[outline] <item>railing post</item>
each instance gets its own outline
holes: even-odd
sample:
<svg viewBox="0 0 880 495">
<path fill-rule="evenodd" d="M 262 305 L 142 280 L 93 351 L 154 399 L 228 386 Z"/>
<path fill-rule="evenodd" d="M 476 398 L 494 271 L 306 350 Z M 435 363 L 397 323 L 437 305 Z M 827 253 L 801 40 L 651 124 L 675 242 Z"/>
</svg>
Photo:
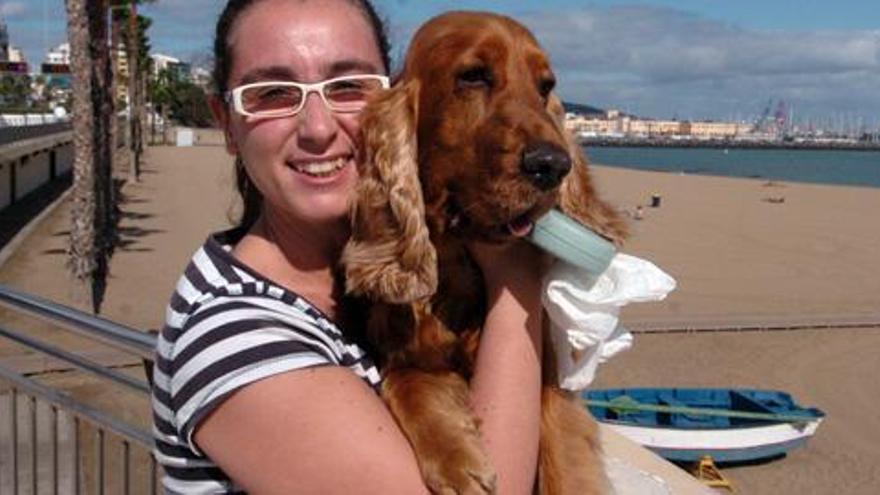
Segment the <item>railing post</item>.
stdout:
<svg viewBox="0 0 880 495">
<path fill-rule="evenodd" d="M 82 429 L 80 426 L 80 422 L 78 418 L 74 417 L 74 433 L 73 431 L 74 447 L 73 449 L 74 453 L 73 475 L 74 491 L 75 495 L 79 495 L 81 492 L 82 479 L 80 474 L 83 468 L 82 463 L 80 434 L 82 434 Z"/>
<path fill-rule="evenodd" d="M 104 495 L 105 475 L 105 445 L 104 430 L 100 428 L 97 428 L 95 438 L 96 444 L 95 463 L 96 477 L 95 481 L 96 487 L 96 492 L 100 495 Z"/>
<path fill-rule="evenodd" d="M 151 454 L 149 457 L 150 461 L 150 489 L 149 494 L 154 495 L 157 493 L 157 484 L 158 472 L 157 465 L 155 457 Z"/>
<path fill-rule="evenodd" d="M 51 493 L 54 495 L 58 495 L 59 487 L 59 466 L 58 457 L 59 453 L 58 444 L 58 409 L 53 405 L 50 410 L 50 419 L 49 417 L 50 430 L 52 461 L 52 488 Z"/>
<path fill-rule="evenodd" d="M 11 463 L 12 467 L 12 493 L 18 495 L 18 474 L 19 470 L 18 465 L 18 434 L 17 393 L 17 389 L 12 388 L 11 393 L 10 422 L 11 420 L 11 445 L 12 449 L 11 453 L 12 459 Z"/>
<path fill-rule="evenodd" d="M 122 442 L 123 455 L 122 455 L 121 478 L 122 489 L 121 494 L 126 495 L 130 493 L 129 487 L 130 469 L 130 445 L 128 441 L 123 439 Z"/>
<path fill-rule="evenodd" d="M 37 432 L 38 428 L 37 423 L 37 401 L 35 396 L 29 396 L 30 432 L 31 454 L 31 492 L 33 495 L 37 495 L 38 491 L 38 475 L 37 471 L 38 467 L 38 443 Z"/>
</svg>

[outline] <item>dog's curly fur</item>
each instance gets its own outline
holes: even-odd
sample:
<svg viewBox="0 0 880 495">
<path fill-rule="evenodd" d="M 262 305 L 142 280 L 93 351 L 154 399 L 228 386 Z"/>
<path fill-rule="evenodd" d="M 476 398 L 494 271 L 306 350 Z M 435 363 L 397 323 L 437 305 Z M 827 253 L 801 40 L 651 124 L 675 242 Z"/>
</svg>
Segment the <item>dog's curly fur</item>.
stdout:
<svg viewBox="0 0 880 495">
<path fill-rule="evenodd" d="M 382 395 L 414 448 L 425 480 L 434 493 L 493 493 L 495 477 L 479 443 L 478 423 L 468 406 L 468 382 L 486 311 L 485 290 L 480 272 L 464 245 L 465 240 L 478 239 L 490 242 L 521 242 L 507 227 L 513 222 L 533 221 L 555 206 L 618 244 L 625 235 L 625 227 L 615 211 L 597 198 L 579 148 L 563 129 L 563 107 L 552 91 L 554 77 L 547 58 L 531 34 L 513 19 L 489 13 L 453 12 L 432 19 L 414 35 L 400 80 L 369 105 L 363 116 L 364 159 L 353 208 L 352 236 L 343 254 L 347 292 L 372 300 L 367 331 L 384 376 Z M 555 364 L 546 344 L 538 490 L 545 494 L 591 494 L 605 491 L 596 427 L 576 398 L 556 387 Z M 567 156 L 572 168 L 562 181 L 541 185 L 523 171 L 524 158 L 532 148 Z"/>
</svg>

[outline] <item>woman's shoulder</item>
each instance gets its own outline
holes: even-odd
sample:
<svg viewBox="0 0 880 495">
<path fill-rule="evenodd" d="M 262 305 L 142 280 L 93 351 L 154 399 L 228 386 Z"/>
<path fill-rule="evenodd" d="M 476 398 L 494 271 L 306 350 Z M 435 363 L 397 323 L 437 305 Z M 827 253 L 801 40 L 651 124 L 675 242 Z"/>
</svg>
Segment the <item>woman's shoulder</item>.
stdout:
<svg viewBox="0 0 880 495">
<path fill-rule="evenodd" d="M 347 366 L 371 386 L 377 386 L 381 378 L 366 353 L 302 297 L 275 284 L 237 262 L 220 235 L 214 234 L 197 250 L 184 273 L 166 310 L 166 321 L 157 343 L 155 376 L 157 396 L 173 418 L 173 423 L 187 431 L 205 413 L 231 392 L 267 377 L 288 371 L 318 366 Z"/>
<path fill-rule="evenodd" d="M 302 348 L 325 358 L 328 363 L 349 366 L 355 363 L 369 364 L 365 350 L 350 339 L 332 320 L 306 299 L 263 276 L 239 261 L 231 254 L 232 244 L 226 242 L 229 233 L 221 232 L 213 235 L 198 249 L 181 277 L 166 309 L 166 321 L 161 333 L 162 357 L 169 361 L 180 361 L 179 356 L 187 356 L 200 347 L 220 348 L 212 344 L 220 340 L 252 343 L 260 339 L 286 341 L 289 348 L 294 341 Z M 241 347 L 235 347 L 232 351 L 240 351 Z"/>
<path fill-rule="evenodd" d="M 178 315 L 178 319 L 195 314 L 207 303 L 221 299 L 268 297 L 275 300 L 296 299 L 296 295 L 289 292 L 235 258 L 231 252 L 241 233 L 235 230 L 212 233 L 207 239 L 194 253 L 179 279 L 170 300 L 169 309 Z M 172 326 L 183 327 L 183 321 L 166 321 Z"/>
<path fill-rule="evenodd" d="M 319 310 L 302 297 L 276 283 L 237 260 L 231 253 L 233 244 L 227 242 L 228 236 L 226 232 L 212 234 L 194 254 L 180 278 L 172 295 L 166 313 L 166 329 L 180 332 L 213 317 L 232 312 L 238 320 L 244 321 L 257 319 L 287 322 L 294 326 L 299 326 L 304 323 L 318 327 L 325 333 L 337 335 L 342 333 Z"/>
</svg>

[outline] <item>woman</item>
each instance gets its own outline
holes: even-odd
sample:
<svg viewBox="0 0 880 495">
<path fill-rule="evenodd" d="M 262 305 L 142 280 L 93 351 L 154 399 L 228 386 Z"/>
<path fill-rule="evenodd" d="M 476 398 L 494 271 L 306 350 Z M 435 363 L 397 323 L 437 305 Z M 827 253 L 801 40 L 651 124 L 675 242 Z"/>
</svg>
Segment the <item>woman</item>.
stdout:
<svg viewBox="0 0 880 495">
<path fill-rule="evenodd" d="M 230 0 L 217 25 L 215 82 L 219 93 L 211 106 L 225 134 L 228 152 L 236 156 L 239 186 L 246 208 L 238 229 L 213 235 L 194 256 L 171 299 L 157 352 L 154 397 L 157 456 L 165 470 L 164 487 L 170 493 L 399 493 L 426 493 L 411 447 L 377 394 L 381 378 L 359 341 L 337 288 L 336 262 L 349 234 L 348 201 L 357 179 L 358 113 L 368 95 L 386 85 L 388 46 L 382 26 L 368 0 Z M 527 245 L 505 248 L 476 245 L 471 248 L 486 277 L 491 304 L 472 382 L 472 404 L 480 417 L 487 453 L 497 472 L 499 493 L 531 493 L 537 462 L 540 396 L 540 305 L 537 263 L 523 263 L 523 257 L 538 258 Z"/>
</svg>

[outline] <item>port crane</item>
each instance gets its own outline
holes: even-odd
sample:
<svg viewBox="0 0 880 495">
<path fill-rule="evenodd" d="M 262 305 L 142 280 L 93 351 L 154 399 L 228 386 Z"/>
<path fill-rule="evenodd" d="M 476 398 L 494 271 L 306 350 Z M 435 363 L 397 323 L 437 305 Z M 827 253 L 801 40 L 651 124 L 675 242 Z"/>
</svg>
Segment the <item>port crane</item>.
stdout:
<svg viewBox="0 0 880 495">
<path fill-rule="evenodd" d="M 786 102 L 780 99 L 776 104 L 774 110 L 774 100 L 770 97 L 762 113 L 755 123 L 754 131 L 771 134 L 780 134 L 785 131 L 788 115 Z"/>
</svg>

